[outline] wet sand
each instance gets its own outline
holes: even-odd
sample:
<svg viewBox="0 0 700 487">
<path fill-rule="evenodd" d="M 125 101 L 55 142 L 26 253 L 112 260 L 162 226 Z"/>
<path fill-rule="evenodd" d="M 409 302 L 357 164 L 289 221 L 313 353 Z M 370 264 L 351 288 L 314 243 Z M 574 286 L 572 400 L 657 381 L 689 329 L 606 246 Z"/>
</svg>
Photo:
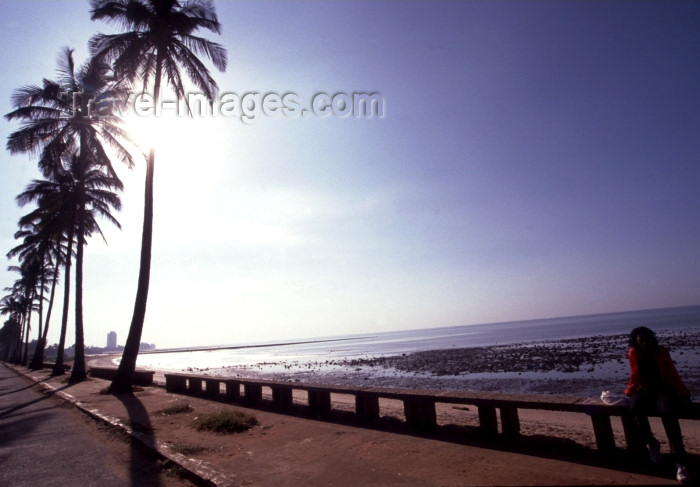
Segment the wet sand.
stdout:
<svg viewBox="0 0 700 487">
<path fill-rule="evenodd" d="M 396 387 L 510 392 L 517 393 L 562 394 L 598 397 L 604 389 L 621 394 L 628 382 L 627 335 L 615 335 L 569 339 L 556 341 L 424 351 L 415 353 L 354 359 L 311 362 L 284 361 L 259 363 L 240 366 L 200 369 L 192 366 L 186 370 L 195 372 L 238 377 L 256 377 L 270 379 L 357 386 L 370 383 L 373 387 Z M 669 349 L 683 379 L 692 392 L 694 400 L 700 400 L 700 328 L 687 330 L 659 331 L 659 342 Z"/>
<path fill-rule="evenodd" d="M 333 384 L 366 385 L 376 387 L 401 387 L 526 392 L 545 394 L 569 394 L 581 396 L 599 397 L 603 389 L 621 393 L 627 383 L 626 336 L 614 337 L 596 337 L 515 345 L 448 349 L 384 357 L 318 362 L 273 362 L 250 364 L 246 366 L 202 369 L 190 368 L 192 372 L 221 375 Z M 553 438 L 587 451 L 595 451 L 595 438 L 589 417 L 583 414 L 532 410 L 521 410 L 520 415 L 522 435 L 533 440 Z M 696 396 L 700 390 L 700 376 L 699 358 L 700 330 L 659 334 L 661 342 L 669 348 L 683 378 Z M 476 408 L 437 404 L 437 424 L 446 427 L 472 428 L 480 424 Z M 700 454 L 700 423 L 683 419 L 681 423 L 687 450 L 693 455 Z M 382 400 L 379 407 L 382 418 L 404 418 L 401 401 Z M 340 412 L 352 412 L 355 406 L 353 397 L 335 394 L 332 398 L 332 408 Z M 659 418 L 651 418 L 652 429 L 662 444 L 662 451 L 666 454 L 670 450 Z M 616 418 L 612 425 L 617 445 L 624 445 L 625 439 L 621 422 Z M 307 399 L 301 390 L 294 395 L 294 404 L 304 404 Z M 114 357 L 99 357 L 98 364 L 112 363 Z M 162 383 L 164 370 L 156 370 L 155 379 Z M 270 400 L 269 391 L 264 391 L 264 398 Z"/>
</svg>

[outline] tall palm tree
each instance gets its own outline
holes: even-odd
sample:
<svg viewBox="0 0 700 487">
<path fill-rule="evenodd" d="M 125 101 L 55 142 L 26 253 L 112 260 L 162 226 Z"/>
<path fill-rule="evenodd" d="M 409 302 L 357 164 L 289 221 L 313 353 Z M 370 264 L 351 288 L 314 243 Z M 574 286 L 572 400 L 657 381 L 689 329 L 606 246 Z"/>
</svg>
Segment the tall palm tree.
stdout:
<svg viewBox="0 0 700 487">
<path fill-rule="evenodd" d="M 20 266 L 17 268 L 23 277 L 17 283 L 21 283 L 23 287 L 27 289 L 27 297 L 33 309 L 38 310 L 38 332 L 37 349 L 40 348 L 40 343 L 43 332 L 43 305 L 45 301 L 45 294 L 48 290 L 48 283 L 53 273 L 46 258 L 46 251 L 40 247 L 26 248 L 20 254 Z M 27 321 L 27 326 L 25 344 L 25 349 L 22 363 L 26 364 L 28 360 L 29 337 L 29 333 L 31 325 L 31 314 Z"/>
<path fill-rule="evenodd" d="M 51 180 L 35 180 L 28 185 L 24 192 L 17 196 L 17 202 L 21 207 L 33 201 L 38 204 L 37 208 L 20 219 L 19 226 L 23 228 L 35 222 L 42 227 L 41 237 L 44 241 L 51 240 L 56 240 L 56 272 L 60 264 L 64 266 L 64 280 L 63 303 L 60 334 L 56 360 L 51 374 L 55 376 L 65 374 L 64 353 L 68 322 L 71 291 L 71 271 L 73 259 L 75 255 L 74 245 L 75 241 L 75 188 L 74 179 L 70 172 L 61 167 L 61 170 L 53 174 Z M 44 342 L 47 331 L 45 327 L 44 332 Z"/>
<path fill-rule="evenodd" d="M 21 328 L 21 321 L 24 314 L 24 305 L 19 296 L 12 293 L 0 298 L 0 315 L 8 315 L 8 319 L 0 332 L 0 359 L 18 363 L 21 359 L 21 340 L 22 335 Z"/>
<path fill-rule="evenodd" d="M 9 320 L 6 320 L 3 326 L 0 330 L 0 360 L 7 361 L 13 361 L 14 359 L 20 338 L 20 325 L 16 317 L 10 316 Z M 9 295 L 0 299 L 0 314 L 5 314 L 6 304 L 9 300 Z"/>
<path fill-rule="evenodd" d="M 86 236 L 99 229 L 94 220 L 95 213 L 116 222 L 109 212 L 109 206 L 119 208 L 119 198 L 112 192 L 122 186 L 114 170 L 106 146 L 110 146 L 119 158 L 129 166 L 133 165 L 132 155 L 120 141 L 127 138 L 114 109 L 124 98 L 125 88 L 113 78 L 109 66 L 103 61 L 93 59 L 76 70 L 71 49 L 65 48 L 59 56 L 58 81 L 44 80 L 42 86 L 26 86 L 15 91 L 13 95 L 15 110 L 6 115 L 7 120 L 22 120 L 21 128 L 9 136 L 7 146 L 11 153 L 39 153 L 39 167 L 49 184 L 54 183 L 61 187 L 57 193 L 66 198 L 59 203 L 68 226 L 65 230 L 69 247 L 75 237 L 77 241 L 76 264 L 76 295 L 75 299 L 76 355 L 70 380 L 74 382 L 86 379 L 84 357 L 82 287 L 83 246 Z M 64 279 L 70 280 L 69 264 Z M 69 250 L 66 257 L 69 263 L 71 254 Z M 41 197 L 29 195 L 27 200 Z"/>
<path fill-rule="evenodd" d="M 51 231 L 51 227 L 38 216 L 45 212 L 37 209 L 21 218 L 19 224 L 20 230 L 14 234 L 16 239 L 22 239 L 22 243 L 13 248 L 6 256 L 10 259 L 17 257 L 21 263 L 30 260 L 37 260 L 41 266 L 41 279 L 39 303 L 39 326 L 37 344 L 30 366 L 31 369 L 36 370 L 43 368 L 44 354 L 53 304 L 63 256 L 61 252 L 61 238 Z M 43 312 L 44 290 L 50 283 L 50 296 L 48 302 L 48 307 L 45 316 Z"/>
<path fill-rule="evenodd" d="M 178 98 L 186 100 L 181 70 L 185 72 L 193 84 L 213 103 L 218 87 L 208 70 L 197 56 L 201 55 L 211 60 L 215 67 L 221 71 L 225 70 L 227 62 L 226 50 L 221 45 L 194 35 L 200 28 L 219 34 L 221 29 L 212 1 L 192 0 L 181 2 L 177 0 L 91 0 L 92 19 L 110 22 L 122 28 L 126 32 L 111 35 L 97 34 L 90 41 L 90 52 L 98 59 L 105 59 L 112 62 L 116 74 L 125 76 L 132 81 L 141 81 L 144 93 L 152 82 L 153 98 L 156 107 L 160 102 L 161 82 L 165 81 L 173 90 Z M 144 214 L 139 275 L 133 315 L 125 347 L 117 373 L 110 387 L 110 392 L 117 393 L 131 390 L 146 312 L 150 275 L 153 223 L 153 192 L 155 147 L 151 146 L 146 170 Z"/>
<path fill-rule="evenodd" d="M 76 338 L 74 363 L 71 373 L 70 381 L 74 382 L 84 380 L 86 376 L 84 349 L 84 330 L 82 310 L 83 294 L 83 263 L 84 247 L 87 238 L 95 232 L 99 232 L 105 242 L 107 242 L 97 222 L 96 216 L 106 219 L 119 228 L 120 224 L 112 214 L 111 209 L 119 210 L 121 206 L 121 201 L 116 191 L 123 188 L 122 183 L 115 175 L 104 172 L 101 167 L 89 164 L 85 165 L 85 160 L 90 161 L 95 155 L 86 158 L 81 154 L 75 154 L 71 166 L 72 172 L 76 176 L 76 196 L 78 200 L 78 208 L 76 222 L 76 237 L 77 241 L 76 258 L 76 310 L 81 309 L 80 313 L 76 313 Z"/>
<path fill-rule="evenodd" d="M 20 278 L 16 280 L 12 287 L 7 288 L 4 290 L 11 292 L 10 307 L 3 307 L 3 313 L 9 312 L 14 315 L 20 326 L 19 341 L 19 345 L 16 356 L 14 361 L 19 364 L 26 363 L 29 332 L 31 328 L 31 318 L 32 312 L 37 309 L 34 304 L 34 300 L 36 293 L 36 288 L 37 277 L 32 268 L 28 265 L 23 267 L 17 266 L 9 266 L 8 270 L 20 273 Z M 21 346 L 23 342 L 26 344 L 23 355 Z"/>
</svg>

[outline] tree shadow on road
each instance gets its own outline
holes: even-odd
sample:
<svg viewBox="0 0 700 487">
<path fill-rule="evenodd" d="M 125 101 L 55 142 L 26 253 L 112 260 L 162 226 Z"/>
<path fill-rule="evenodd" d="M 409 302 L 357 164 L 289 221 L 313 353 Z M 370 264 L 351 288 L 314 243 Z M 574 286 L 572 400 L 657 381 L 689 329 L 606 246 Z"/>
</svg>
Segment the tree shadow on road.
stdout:
<svg viewBox="0 0 700 487">
<path fill-rule="evenodd" d="M 124 406 L 128 416 L 128 426 L 132 431 L 130 438 L 131 449 L 130 460 L 130 473 L 132 486 L 148 485 L 150 487 L 161 487 L 159 472 L 161 465 L 161 459 L 153 452 L 157 451 L 157 444 L 147 409 L 133 393 L 114 395 Z"/>
<path fill-rule="evenodd" d="M 0 413 L 0 418 L 11 415 L 22 409 L 50 398 L 56 393 L 68 388 L 71 385 L 67 385 L 60 388 L 53 390 L 46 391 L 44 395 L 36 399 L 19 404 L 5 410 Z M 10 394 L 19 392 L 26 389 L 31 389 L 34 384 L 32 384 L 27 387 L 14 390 L 3 393 L 3 394 Z"/>
</svg>

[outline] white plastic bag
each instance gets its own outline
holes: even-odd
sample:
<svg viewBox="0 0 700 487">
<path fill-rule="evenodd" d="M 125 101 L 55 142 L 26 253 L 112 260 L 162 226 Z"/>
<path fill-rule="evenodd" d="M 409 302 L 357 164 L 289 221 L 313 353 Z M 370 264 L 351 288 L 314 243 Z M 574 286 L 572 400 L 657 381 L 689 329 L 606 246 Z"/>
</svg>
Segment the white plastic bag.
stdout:
<svg viewBox="0 0 700 487">
<path fill-rule="evenodd" d="M 625 406 L 629 405 L 629 398 L 623 394 L 615 393 L 610 392 L 612 391 L 603 391 L 601 395 L 601 401 L 608 405 L 616 405 Z"/>
</svg>

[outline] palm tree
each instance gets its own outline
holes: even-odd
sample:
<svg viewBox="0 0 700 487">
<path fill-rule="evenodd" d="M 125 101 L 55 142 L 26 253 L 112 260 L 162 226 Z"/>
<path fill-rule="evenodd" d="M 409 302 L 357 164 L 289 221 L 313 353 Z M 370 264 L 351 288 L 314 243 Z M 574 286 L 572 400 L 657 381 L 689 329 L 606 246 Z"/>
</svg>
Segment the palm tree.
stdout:
<svg viewBox="0 0 700 487">
<path fill-rule="evenodd" d="M 215 67 L 221 71 L 225 70 L 227 62 L 226 50 L 220 45 L 194 35 L 200 28 L 219 34 L 221 30 L 212 1 L 192 0 L 182 2 L 175 0 L 91 0 L 92 19 L 110 22 L 120 26 L 126 32 L 111 35 L 97 34 L 90 41 L 90 52 L 98 59 L 105 59 L 112 62 L 116 74 L 125 76 L 132 81 L 141 80 L 144 92 L 152 82 L 155 107 L 160 103 L 161 81 L 165 81 L 173 90 L 179 99 L 185 99 L 185 91 L 181 74 L 182 69 L 212 104 L 218 88 L 208 70 L 196 56 L 202 55 L 212 61 Z M 139 275 L 133 315 L 125 347 L 117 373 L 109 388 L 111 393 L 131 391 L 145 317 L 149 285 L 152 247 L 153 193 L 155 147 L 151 146 L 146 170 L 144 214 Z"/>
<path fill-rule="evenodd" d="M 121 202 L 116 190 L 123 190 L 122 182 L 114 175 L 105 173 L 101 167 L 88 164 L 86 168 L 84 159 L 91 162 L 96 155 L 85 157 L 76 153 L 73 157 L 71 166 L 72 172 L 76 177 L 76 198 L 79 203 L 76 220 L 76 236 L 77 240 L 76 259 L 76 310 L 81 309 L 80 313 L 76 312 L 76 332 L 75 355 L 70 381 L 74 382 L 84 380 L 86 376 L 84 349 L 84 331 L 82 311 L 83 271 L 83 257 L 86 238 L 95 232 L 99 232 L 105 242 L 107 242 L 97 222 L 96 216 L 106 219 L 119 228 L 120 224 L 111 213 L 111 207 L 117 210 L 121 209 Z"/>
<path fill-rule="evenodd" d="M 13 361 L 16 354 L 16 350 L 20 339 L 20 325 L 16 318 L 16 317 L 11 316 L 4 324 L 0 331 L 0 360 L 7 361 Z M 5 314 L 5 304 L 9 297 L 7 296 L 0 300 L 0 314 Z"/>
<path fill-rule="evenodd" d="M 3 344 L 6 351 L 6 359 L 14 363 L 21 363 L 21 356 L 23 328 L 27 308 L 26 303 L 26 299 L 15 290 L 6 287 L 6 291 L 12 292 L 0 299 L 0 315 L 9 315 L 9 319 L 5 325 L 9 325 L 5 338 L 6 342 Z"/>
<path fill-rule="evenodd" d="M 80 155 L 75 153 L 66 171 L 55 177 L 56 181 L 34 180 L 17 199 L 20 206 L 36 200 L 39 208 L 25 217 L 29 221 L 36 212 L 40 214 L 47 231 L 43 241 L 52 240 L 57 229 L 61 230 L 59 241 L 64 240 L 69 242 L 63 259 L 66 263 L 66 276 L 70 276 L 70 265 L 74 235 L 77 237 L 76 248 L 76 309 L 81 309 L 82 303 L 83 250 L 87 237 L 97 231 L 104 237 L 97 222 L 96 215 L 106 219 L 120 227 L 119 223 L 111 213 L 111 208 L 117 209 L 121 207 L 120 199 L 114 191 L 122 189 L 121 180 L 106 173 L 98 166 L 83 167 Z M 82 314 L 76 312 L 76 339 L 74 364 L 71 375 L 71 381 L 83 380 L 85 373 L 84 348 Z M 59 358 L 55 364 L 59 369 L 63 368 L 63 353 L 68 312 L 69 279 L 66 279 L 66 287 L 61 338 L 59 344 Z M 92 156 L 85 159 L 92 160 Z"/>
<path fill-rule="evenodd" d="M 38 312 L 38 332 L 37 349 L 39 349 L 42 336 L 43 326 L 43 305 L 45 301 L 44 295 L 48 290 L 48 283 L 53 273 L 46 258 L 46 252 L 41 246 L 33 247 L 24 248 L 20 253 L 20 267 L 10 267 L 11 270 L 17 268 L 23 277 L 17 282 L 27 289 L 27 296 L 33 310 L 37 302 L 36 309 Z M 26 364 L 28 360 L 29 335 L 31 320 L 31 314 L 27 321 L 27 325 L 24 356 L 21 363 Z M 41 365 L 35 368 L 41 368 Z"/>
<path fill-rule="evenodd" d="M 38 203 L 38 208 L 21 218 L 19 224 L 21 229 L 35 222 L 42 226 L 41 237 L 44 241 L 56 240 L 56 273 L 60 264 L 64 266 L 64 285 L 61 327 L 56 360 L 51 374 L 55 376 L 65 374 L 64 354 L 69 312 L 71 289 L 71 269 L 74 256 L 75 230 L 75 187 L 73 175 L 61 167 L 61 170 L 53 174 L 52 180 L 36 180 L 29 184 L 23 193 L 17 196 L 17 202 L 21 207 L 33 201 Z M 46 327 L 44 333 L 44 342 L 47 334 Z"/>
<path fill-rule="evenodd" d="M 3 327 L 0 331 L 0 360 L 15 362 L 20 362 L 19 356 L 21 353 L 21 319 L 23 315 L 24 308 L 18 297 L 13 294 L 9 294 L 0 299 L 0 315 L 9 315 Z"/>
<path fill-rule="evenodd" d="M 9 266 L 8 270 L 20 273 L 20 278 L 16 280 L 12 287 L 7 288 L 4 290 L 11 292 L 11 298 L 6 306 L 4 302 L 1 313 L 8 313 L 16 318 L 16 321 L 20 324 L 19 345 L 16 357 L 14 361 L 19 364 L 26 363 L 32 312 L 37 309 L 34 303 L 36 292 L 36 286 L 38 279 L 34 268 L 29 262 L 23 266 Z M 24 341 L 25 345 L 24 353 L 23 355 L 21 346 Z"/>
<path fill-rule="evenodd" d="M 58 81 L 44 80 L 42 86 L 28 86 L 16 90 L 13 96 L 15 110 L 6 115 L 7 120 L 22 119 L 22 126 L 9 137 L 7 146 L 11 153 L 39 153 L 39 168 L 47 179 L 36 183 L 35 191 L 42 183 L 58 186 L 54 193 L 64 199 L 52 202 L 61 213 L 59 218 L 68 226 L 64 230 L 68 247 L 65 280 L 70 281 L 71 244 L 76 238 L 76 295 L 75 299 L 76 355 L 70 380 L 74 382 L 86 379 L 84 356 L 82 288 L 83 247 L 86 237 L 99 228 L 94 219 L 95 213 L 116 222 L 109 212 L 109 207 L 119 208 L 119 199 L 113 191 L 122 187 L 113 167 L 105 146 L 109 145 L 123 162 L 133 166 L 132 156 L 120 141 L 127 138 L 114 111 L 117 102 L 123 100 L 125 91 L 122 84 L 115 81 L 107 64 L 95 58 L 76 71 L 71 49 L 65 48 L 59 56 Z M 36 198 L 41 205 L 41 192 L 30 193 L 24 195 L 26 202 Z M 67 309 L 64 303 L 64 321 Z"/>
<path fill-rule="evenodd" d="M 21 218 L 19 224 L 20 230 L 14 234 L 16 239 L 22 239 L 22 243 L 11 250 L 6 256 L 10 259 L 17 257 L 21 263 L 30 260 L 36 260 L 41 265 L 39 308 L 39 326 L 37 344 L 30 366 L 31 369 L 36 370 L 43 368 L 44 353 L 54 299 L 56 286 L 59 278 L 60 266 L 63 260 L 60 246 L 61 240 L 51 230 L 51 226 L 46 224 L 39 215 L 45 213 L 38 209 Z M 50 282 L 50 296 L 48 302 L 48 307 L 45 317 L 43 311 L 44 294 L 45 288 Z"/>
</svg>

